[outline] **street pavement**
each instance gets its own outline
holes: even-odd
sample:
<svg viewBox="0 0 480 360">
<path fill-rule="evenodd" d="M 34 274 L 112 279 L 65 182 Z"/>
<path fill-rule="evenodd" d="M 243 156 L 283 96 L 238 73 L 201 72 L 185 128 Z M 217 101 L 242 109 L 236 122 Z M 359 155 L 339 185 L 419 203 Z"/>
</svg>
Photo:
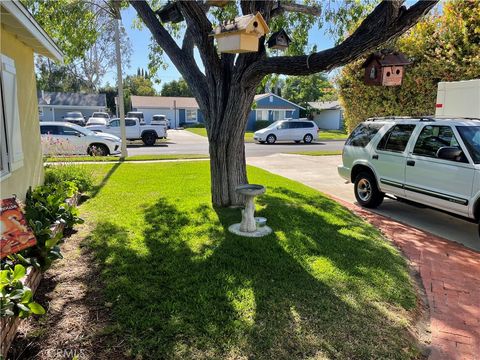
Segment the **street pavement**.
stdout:
<svg viewBox="0 0 480 360">
<path fill-rule="evenodd" d="M 128 156 L 139 155 L 166 154 L 208 154 L 208 142 L 207 138 L 184 130 L 168 130 L 168 140 L 162 142 L 158 141 L 156 145 L 151 147 L 145 146 L 140 142 L 134 144 L 128 145 Z M 296 151 L 341 150 L 345 141 L 326 141 L 312 144 L 280 143 L 270 145 L 265 144 L 249 143 L 245 143 L 246 152 L 246 156 L 264 156 L 279 153 L 298 152 Z"/>
<path fill-rule="evenodd" d="M 356 202 L 353 191 L 353 184 L 348 184 L 338 175 L 336 167 L 341 163 L 341 156 L 307 156 L 288 154 L 277 154 L 268 156 L 247 158 L 248 164 L 253 165 L 271 172 L 305 184 L 322 192 L 352 203 Z M 383 203 L 375 212 L 390 218 L 452 241 L 460 243 L 472 249 L 480 251 L 480 239 L 478 235 L 477 225 L 466 220 L 432 209 L 409 204 L 386 198 Z"/>
</svg>

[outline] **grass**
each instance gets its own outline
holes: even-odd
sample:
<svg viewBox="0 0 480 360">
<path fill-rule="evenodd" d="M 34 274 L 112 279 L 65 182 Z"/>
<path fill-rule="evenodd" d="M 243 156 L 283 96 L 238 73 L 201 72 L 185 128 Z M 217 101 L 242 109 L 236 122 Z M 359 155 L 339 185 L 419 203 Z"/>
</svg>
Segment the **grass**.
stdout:
<svg viewBox="0 0 480 360">
<path fill-rule="evenodd" d="M 206 137 L 207 137 L 207 133 L 205 128 L 186 128 L 186 130 L 198 135 L 200 135 Z M 245 142 L 254 142 L 253 135 L 254 132 L 252 131 L 246 131 L 245 136 L 244 138 Z"/>
<path fill-rule="evenodd" d="M 319 140 L 343 140 L 347 139 L 348 135 L 346 131 L 347 130 L 325 130 L 321 129 L 319 135 Z"/>
<path fill-rule="evenodd" d="M 199 159 L 208 158 L 208 155 L 200 154 L 163 154 L 159 155 L 139 155 L 131 156 L 127 157 L 124 161 L 138 161 L 161 160 L 189 159 Z M 69 157 L 48 157 L 45 162 L 90 162 L 104 162 L 119 161 L 119 157 L 113 156 L 107 156 L 103 157 L 99 156 L 73 156 Z"/>
<path fill-rule="evenodd" d="M 328 150 L 321 150 L 317 151 L 303 151 L 293 152 L 289 152 L 289 154 L 294 154 L 312 156 L 326 156 L 341 155 L 342 153 L 342 151 Z"/>
<path fill-rule="evenodd" d="M 98 186 L 92 197 L 79 208 L 92 230 L 87 242 L 102 265 L 107 301 L 112 303 L 112 320 L 134 356 L 150 359 L 168 358 L 185 359 L 219 358 L 288 359 L 312 358 L 363 359 L 372 358 L 407 359 L 419 356 L 415 340 L 411 338 L 406 328 L 411 325 L 410 317 L 417 301 L 404 259 L 376 230 L 339 205 L 310 188 L 259 169 L 249 167 L 249 181 L 266 185 L 268 191 L 258 199 L 257 215 L 266 217 L 275 233 L 263 238 L 242 238 L 229 233 L 227 227 L 240 219 L 240 209 L 213 209 L 210 202 L 209 164 L 205 162 L 155 163 L 136 165 L 126 163 L 90 165 L 96 175 Z"/>
</svg>

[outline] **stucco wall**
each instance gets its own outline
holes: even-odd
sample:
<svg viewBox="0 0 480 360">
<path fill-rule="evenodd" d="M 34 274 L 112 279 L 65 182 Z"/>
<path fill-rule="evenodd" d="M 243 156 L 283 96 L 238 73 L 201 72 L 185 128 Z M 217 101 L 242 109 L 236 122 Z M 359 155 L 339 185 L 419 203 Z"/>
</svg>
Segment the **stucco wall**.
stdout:
<svg viewBox="0 0 480 360">
<path fill-rule="evenodd" d="M 34 74 L 34 67 L 33 50 L 19 41 L 2 27 L 1 31 L 0 52 L 15 61 L 18 95 L 19 114 L 21 125 L 22 146 L 24 158 L 22 167 L 14 171 L 7 177 L 3 179 L 0 184 L 0 190 L 1 198 L 6 198 L 16 194 L 19 199 L 24 200 L 27 189 L 31 186 L 33 187 L 43 182 L 43 166 L 41 150 L 38 114 L 38 106 L 36 90 L 36 82 Z"/>
</svg>

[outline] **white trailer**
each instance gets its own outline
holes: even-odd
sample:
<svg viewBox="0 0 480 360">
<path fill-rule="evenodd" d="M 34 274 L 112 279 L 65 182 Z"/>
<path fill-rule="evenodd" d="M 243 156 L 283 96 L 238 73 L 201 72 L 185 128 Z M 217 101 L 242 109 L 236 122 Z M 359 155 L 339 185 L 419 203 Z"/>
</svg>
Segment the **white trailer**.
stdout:
<svg viewBox="0 0 480 360">
<path fill-rule="evenodd" d="M 476 118 L 480 119 L 480 79 L 450 82 L 439 82 L 438 86 L 435 117 L 453 117 Z"/>
</svg>

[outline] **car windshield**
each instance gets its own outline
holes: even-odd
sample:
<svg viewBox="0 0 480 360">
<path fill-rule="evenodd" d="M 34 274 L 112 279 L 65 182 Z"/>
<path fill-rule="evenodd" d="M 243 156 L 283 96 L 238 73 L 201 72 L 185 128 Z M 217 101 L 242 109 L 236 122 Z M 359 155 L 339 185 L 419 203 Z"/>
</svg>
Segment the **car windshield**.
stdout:
<svg viewBox="0 0 480 360">
<path fill-rule="evenodd" d="M 105 118 L 107 119 L 108 118 L 108 114 L 104 113 L 93 113 L 92 117 Z"/>
<path fill-rule="evenodd" d="M 480 164 L 480 126 L 457 126 L 457 129 L 471 156 L 475 164 Z"/>
<path fill-rule="evenodd" d="M 86 128 L 73 124 L 70 123 L 68 126 L 73 129 L 85 135 L 89 136 L 96 135 L 96 133 Z"/>
<path fill-rule="evenodd" d="M 71 112 L 69 113 L 68 114 L 67 112 L 66 117 L 75 118 L 83 118 L 82 114 L 81 113 Z"/>
</svg>

